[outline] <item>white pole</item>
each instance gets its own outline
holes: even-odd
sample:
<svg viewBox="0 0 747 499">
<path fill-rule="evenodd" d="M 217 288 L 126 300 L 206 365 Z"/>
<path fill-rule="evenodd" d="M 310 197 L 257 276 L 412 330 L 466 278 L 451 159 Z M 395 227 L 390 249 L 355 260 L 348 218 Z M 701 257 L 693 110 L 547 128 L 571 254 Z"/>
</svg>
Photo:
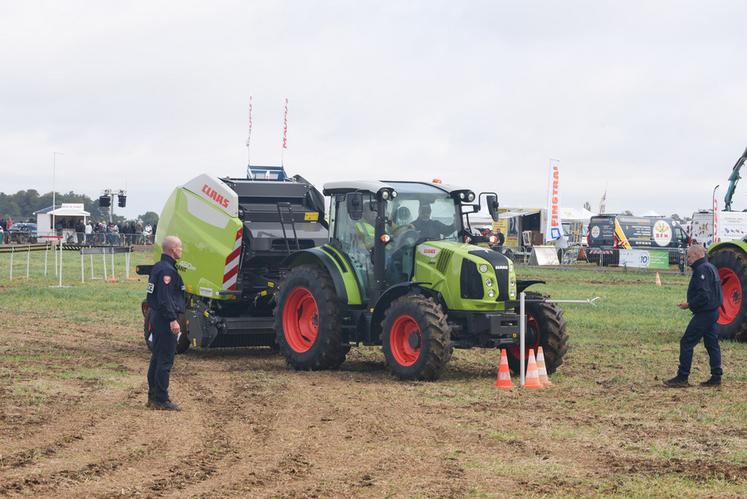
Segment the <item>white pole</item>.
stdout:
<svg viewBox="0 0 747 499">
<path fill-rule="evenodd" d="M 111 247 L 111 277 L 112 281 L 116 281 L 115 272 L 115 256 L 114 247 Z"/>
<path fill-rule="evenodd" d="M 10 267 L 10 281 L 14 280 L 13 279 L 13 269 L 14 251 L 14 247 L 11 247 Z"/>
<path fill-rule="evenodd" d="M 102 258 L 103 264 L 104 280 L 106 281 L 108 280 L 107 275 L 106 259 L 105 252 L 105 248 L 102 248 Z"/>
<path fill-rule="evenodd" d="M 84 259 L 84 255 L 81 253 L 80 257 L 81 269 L 81 282 L 84 283 L 85 283 L 84 273 L 85 271 Z"/>
<path fill-rule="evenodd" d="M 62 287 L 63 264 L 63 257 L 62 244 L 60 244 L 59 247 L 59 256 L 60 260 L 59 267 L 59 287 Z"/>
<path fill-rule="evenodd" d="M 46 247 L 45 245 L 45 251 L 44 270 L 44 276 L 47 277 L 48 259 L 48 255 L 49 245 L 48 243 Z"/>
<path fill-rule="evenodd" d="M 30 278 L 29 277 L 29 273 L 30 257 L 30 253 L 31 251 L 30 246 L 27 246 L 27 250 L 26 269 L 26 279 Z"/>
<path fill-rule="evenodd" d="M 57 259 L 58 259 L 57 251 L 57 247 L 56 246 L 52 249 L 54 249 L 54 253 L 55 271 L 55 275 L 58 275 L 58 263 Z M 61 243 L 60 242 L 60 240 L 56 239 L 57 244 Z"/>
<path fill-rule="evenodd" d="M 524 386 L 525 384 L 525 345 L 526 320 L 525 311 L 525 292 L 521 292 L 520 295 L 520 366 L 520 386 Z"/>
<path fill-rule="evenodd" d="M 90 254 L 90 279 L 93 280 L 97 278 L 95 278 L 94 269 L 93 258 L 93 254 Z"/>
<path fill-rule="evenodd" d="M 129 281 L 130 269 L 130 265 L 131 249 L 127 252 L 125 256 L 125 263 L 126 267 L 125 274 L 125 279 Z"/>
</svg>

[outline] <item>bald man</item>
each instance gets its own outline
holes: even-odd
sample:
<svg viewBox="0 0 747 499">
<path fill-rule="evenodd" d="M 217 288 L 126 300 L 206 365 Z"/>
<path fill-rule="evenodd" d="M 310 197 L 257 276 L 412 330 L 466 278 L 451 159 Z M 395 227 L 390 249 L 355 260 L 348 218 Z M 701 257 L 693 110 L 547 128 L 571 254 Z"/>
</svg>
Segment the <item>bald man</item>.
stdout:
<svg viewBox="0 0 747 499">
<path fill-rule="evenodd" d="M 147 291 L 147 302 L 150 308 L 149 319 L 149 330 L 153 336 L 152 345 L 152 355 L 147 377 L 149 388 L 147 407 L 162 410 L 179 410 L 178 406 L 170 400 L 168 392 L 170 372 L 173 365 L 180 328 L 178 316 L 185 311 L 184 284 L 176 268 L 176 261 L 182 257 L 182 243 L 177 236 L 166 236 L 162 243 L 162 253 L 160 261 L 155 264 L 150 273 Z"/>
<path fill-rule="evenodd" d="M 687 262 L 692 268 L 692 274 L 687 293 L 687 301 L 678 305 L 682 310 L 689 309 L 693 315 L 680 342 L 679 366 L 677 376 L 665 382 L 667 387 L 684 387 L 689 386 L 688 379 L 690 372 L 694 347 L 702 340 L 709 355 L 711 375 L 710 379 L 701 383 L 701 386 L 711 387 L 720 385 L 722 376 L 721 355 L 716 328 L 716 322 L 719 316 L 719 308 L 722 302 L 722 292 L 720 279 L 717 269 L 707 261 L 706 254 L 704 247 L 698 244 L 694 244 L 687 250 Z"/>
</svg>

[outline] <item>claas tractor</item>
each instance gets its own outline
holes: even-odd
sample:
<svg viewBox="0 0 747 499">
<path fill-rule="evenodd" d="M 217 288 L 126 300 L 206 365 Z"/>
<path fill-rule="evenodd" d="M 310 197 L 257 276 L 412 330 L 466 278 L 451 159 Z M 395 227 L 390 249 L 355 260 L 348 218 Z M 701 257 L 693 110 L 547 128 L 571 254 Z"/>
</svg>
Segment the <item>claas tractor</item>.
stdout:
<svg viewBox="0 0 747 499">
<path fill-rule="evenodd" d="M 177 235 L 183 242 L 183 255 L 177 266 L 185 284 L 188 308 L 181 320 L 183 333 L 177 346 L 179 354 L 191 347 L 205 348 L 251 346 L 275 347 L 274 312 L 274 295 L 276 284 L 282 275 L 282 264 L 289 254 L 328 242 L 328 225 L 324 218 L 324 198 L 311 184 L 300 176 L 288 177 L 282 167 L 254 167 L 249 178 L 217 178 L 203 174 L 176 188 L 168 199 L 161 213 L 157 231 L 154 258 L 159 260 L 162 240 L 166 235 Z M 143 331 L 146 344 L 151 347 L 147 302 L 140 304 L 145 318 Z M 142 275 L 148 275 L 153 265 L 140 265 L 136 271 Z"/>
<path fill-rule="evenodd" d="M 518 294 L 538 280 L 516 280 L 513 262 L 496 251 L 469 244 L 468 215 L 479 211 L 483 199 L 493 219 L 497 219 L 497 195 L 485 192 L 476 198 L 474 191 L 435 183 L 387 181 L 328 182 L 322 192 L 330 198 L 330 238 L 327 244 L 294 252 L 284 261 L 285 273 L 276 292 L 275 326 L 278 346 L 289 364 L 299 370 L 335 369 L 343 363 L 352 344 L 381 345 L 388 369 L 399 378 L 411 380 L 435 380 L 441 375 L 455 348 L 508 348 L 511 367 L 519 369 L 519 336 Z M 543 346 L 549 374 L 561 364 L 567 349 L 567 333 L 561 309 L 538 293 L 527 293 L 527 348 Z"/>
</svg>

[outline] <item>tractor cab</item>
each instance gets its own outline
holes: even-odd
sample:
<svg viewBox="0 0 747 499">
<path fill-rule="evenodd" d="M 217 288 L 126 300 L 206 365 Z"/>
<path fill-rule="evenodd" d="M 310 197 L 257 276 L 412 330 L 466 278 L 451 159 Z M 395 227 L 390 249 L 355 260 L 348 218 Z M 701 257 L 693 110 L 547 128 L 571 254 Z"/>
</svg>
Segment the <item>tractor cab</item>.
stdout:
<svg viewBox="0 0 747 499">
<path fill-rule="evenodd" d="M 412 280 L 415 270 L 415 253 L 420 244 L 430 241 L 449 241 L 460 243 L 469 240 L 470 235 L 465 230 L 462 217 L 479 210 L 479 205 L 470 204 L 475 200 L 474 192 L 440 184 L 419 182 L 384 181 L 380 182 L 336 182 L 325 185 L 324 194 L 332 197 L 330 209 L 331 244 L 348 256 L 366 298 L 375 300 L 386 288 Z M 492 213 L 498 213 L 494 194 L 489 194 L 487 200 Z M 424 248 L 425 255 L 432 250 Z"/>
</svg>

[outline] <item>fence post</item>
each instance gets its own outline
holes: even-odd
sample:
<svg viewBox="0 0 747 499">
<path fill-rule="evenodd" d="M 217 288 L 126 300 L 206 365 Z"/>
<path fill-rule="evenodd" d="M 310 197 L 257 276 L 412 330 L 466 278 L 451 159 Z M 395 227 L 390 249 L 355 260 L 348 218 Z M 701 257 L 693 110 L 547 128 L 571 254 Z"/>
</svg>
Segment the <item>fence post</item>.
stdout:
<svg viewBox="0 0 747 499">
<path fill-rule="evenodd" d="M 59 287 L 62 287 L 62 278 L 63 272 L 62 274 L 63 266 L 63 247 L 61 242 L 59 245 L 59 256 L 60 260 L 59 265 Z"/>
<path fill-rule="evenodd" d="M 31 249 L 29 244 L 27 247 L 26 272 L 26 279 L 29 279 L 29 273 L 30 259 L 30 255 Z"/>
<path fill-rule="evenodd" d="M 113 245 L 110 249 L 111 253 L 111 280 L 113 283 L 116 279 L 115 274 L 115 254 L 114 247 Z"/>
<path fill-rule="evenodd" d="M 107 279 L 107 272 L 106 261 L 105 248 L 102 248 L 102 259 L 103 263 L 104 281 L 108 280 Z"/>
<path fill-rule="evenodd" d="M 45 247 L 45 252 L 44 271 L 44 276 L 47 277 L 48 261 L 48 257 L 49 243 L 47 243 L 47 244 Z"/>
<path fill-rule="evenodd" d="M 91 254 L 89 255 L 90 259 L 90 278 L 91 280 L 95 280 L 96 278 L 94 272 L 93 254 Z"/>
<path fill-rule="evenodd" d="M 130 260 L 132 249 L 132 247 L 129 247 L 129 251 L 125 254 L 125 263 L 126 267 L 125 274 L 125 279 L 128 280 L 130 279 Z"/>
<path fill-rule="evenodd" d="M 85 270 L 84 261 L 84 256 L 81 249 L 80 261 L 81 265 L 81 282 L 84 283 L 85 283 L 84 274 Z"/>
<path fill-rule="evenodd" d="M 13 269 L 14 253 L 15 247 L 13 246 L 11 247 L 10 266 L 10 281 L 14 280 L 13 279 Z"/>
</svg>

